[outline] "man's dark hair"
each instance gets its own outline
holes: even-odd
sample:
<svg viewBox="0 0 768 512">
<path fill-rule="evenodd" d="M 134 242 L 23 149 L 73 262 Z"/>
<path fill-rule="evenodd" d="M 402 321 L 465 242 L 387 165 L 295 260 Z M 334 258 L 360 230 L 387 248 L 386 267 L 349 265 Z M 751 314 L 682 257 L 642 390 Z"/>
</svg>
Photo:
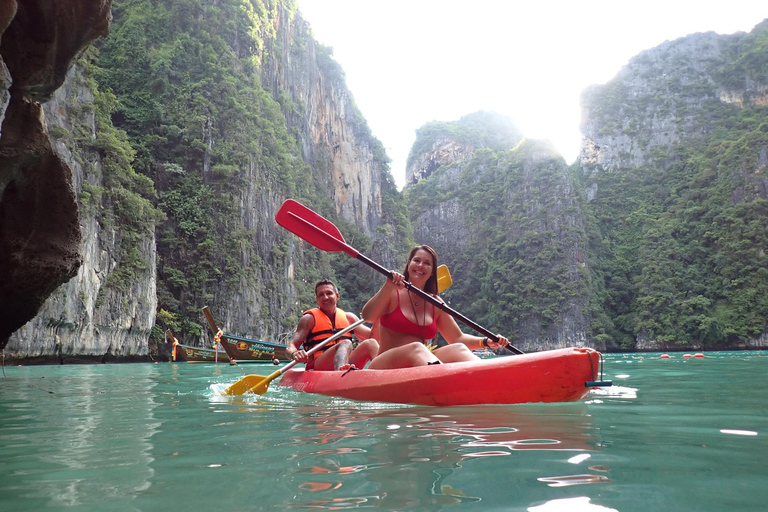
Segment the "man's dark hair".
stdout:
<svg viewBox="0 0 768 512">
<path fill-rule="evenodd" d="M 338 294 L 339 293 L 337 288 L 335 284 L 331 281 L 327 279 L 322 279 L 316 283 L 315 290 L 316 295 L 317 295 L 317 291 L 320 286 L 327 285 L 331 285 L 336 293 Z"/>
</svg>

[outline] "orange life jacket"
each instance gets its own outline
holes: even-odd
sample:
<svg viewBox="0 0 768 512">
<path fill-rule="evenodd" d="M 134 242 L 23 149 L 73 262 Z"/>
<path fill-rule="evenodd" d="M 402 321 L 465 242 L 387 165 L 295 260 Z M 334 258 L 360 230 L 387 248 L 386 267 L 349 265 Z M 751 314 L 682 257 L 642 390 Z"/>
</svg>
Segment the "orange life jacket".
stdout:
<svg viewBox="0 0 768 512">
<path fill-rule="evenodd" d="M 303 343 L 304 350 L 308 351 L 321 342 L 349 325 L 346 314 L 343 310 L 336 308 L 335 318 L 331 318 L 319 308 L 314 308 L 305 312 L 305 314 L 310 314 L 314 317 L 315 323 L 314 327 Z M 346 339 L 351 340 L 353 333 L 349 332 L 324 347 L 324 348 L 310 355 L 310 361 L 307 366 L 309 369 L 313 364 L 314 360 L 321 355 L 324 350 Z"/>
</svg>

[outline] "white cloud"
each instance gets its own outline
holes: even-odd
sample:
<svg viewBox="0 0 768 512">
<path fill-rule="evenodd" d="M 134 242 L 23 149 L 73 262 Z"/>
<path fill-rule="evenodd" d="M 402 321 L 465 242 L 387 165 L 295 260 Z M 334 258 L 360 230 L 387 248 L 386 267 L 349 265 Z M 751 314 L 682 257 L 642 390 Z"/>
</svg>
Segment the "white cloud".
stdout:
<svg viewBox="0 0 768 512">
<path fill-rule="evenodd" d="M 417 129 L 431 120 L 452 121 L 477 110 L 491 110 L 510 116 L 527 137 L 550 139 L 569 163 L 577 158 L 580 142 L 580 94 L 588 85 L 608 82 L 633 55 L 664 42 L 696 32 L 715 31 L 723 34 L 750 30 L 767 16 L 761 2 L 737 0 L 729 2 L 656 0 L 639 3 L 608 1 L 547 1 L 477 0 L 473 2 L 444 0 L 299 0 L 299 9 L 319 42 L 334 49 L 335 57 L 345 71 L 348 86 L 375 136 L 382 142 L 392 161 L 392 173 L 400 188 L 405 180 L 405 163 Z"/>
</svg>

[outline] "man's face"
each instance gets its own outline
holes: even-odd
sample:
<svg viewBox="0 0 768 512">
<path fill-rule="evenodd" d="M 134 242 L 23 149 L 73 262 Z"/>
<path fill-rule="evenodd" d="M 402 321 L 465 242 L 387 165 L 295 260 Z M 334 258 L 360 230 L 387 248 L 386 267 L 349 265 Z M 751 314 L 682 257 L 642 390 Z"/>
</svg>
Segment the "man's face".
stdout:
<svg viewBox="0 0 768 512">
<path fill-rule="evenodd" d="M 332 285 L 325 284 L 318 287 L 316 293 L 316 299 L 318 306 L 322 309 L 329 311 L 333 311 L 336 307 L 336 305 L 340 296 Z"/>
</svg>

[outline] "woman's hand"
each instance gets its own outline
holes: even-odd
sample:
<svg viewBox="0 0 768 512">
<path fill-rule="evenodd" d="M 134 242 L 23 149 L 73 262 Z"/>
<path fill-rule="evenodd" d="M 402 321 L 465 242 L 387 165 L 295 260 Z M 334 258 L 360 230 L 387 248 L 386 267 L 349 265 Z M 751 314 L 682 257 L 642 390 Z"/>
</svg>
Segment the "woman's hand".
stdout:
<svg viewBox="0 0 768 512">
<path fill-rule="evenodd" d="M 493 340 L 492 338 L 485 338 L 488 348 L 496 348 L 505 347 L 509 344 L 509 340 L 503 336 L 497 335 L 498 339 L 498 342 Z"/>
<path fill-rule="evenodd" d="M 403 289 L 405 279 L 404 275 L 399 273 L 395 271 L 391 271 L 391 279 L 387 279 L 385 285 L 390 284 L 395 286 L 399 289 Z"/>
</svg>

